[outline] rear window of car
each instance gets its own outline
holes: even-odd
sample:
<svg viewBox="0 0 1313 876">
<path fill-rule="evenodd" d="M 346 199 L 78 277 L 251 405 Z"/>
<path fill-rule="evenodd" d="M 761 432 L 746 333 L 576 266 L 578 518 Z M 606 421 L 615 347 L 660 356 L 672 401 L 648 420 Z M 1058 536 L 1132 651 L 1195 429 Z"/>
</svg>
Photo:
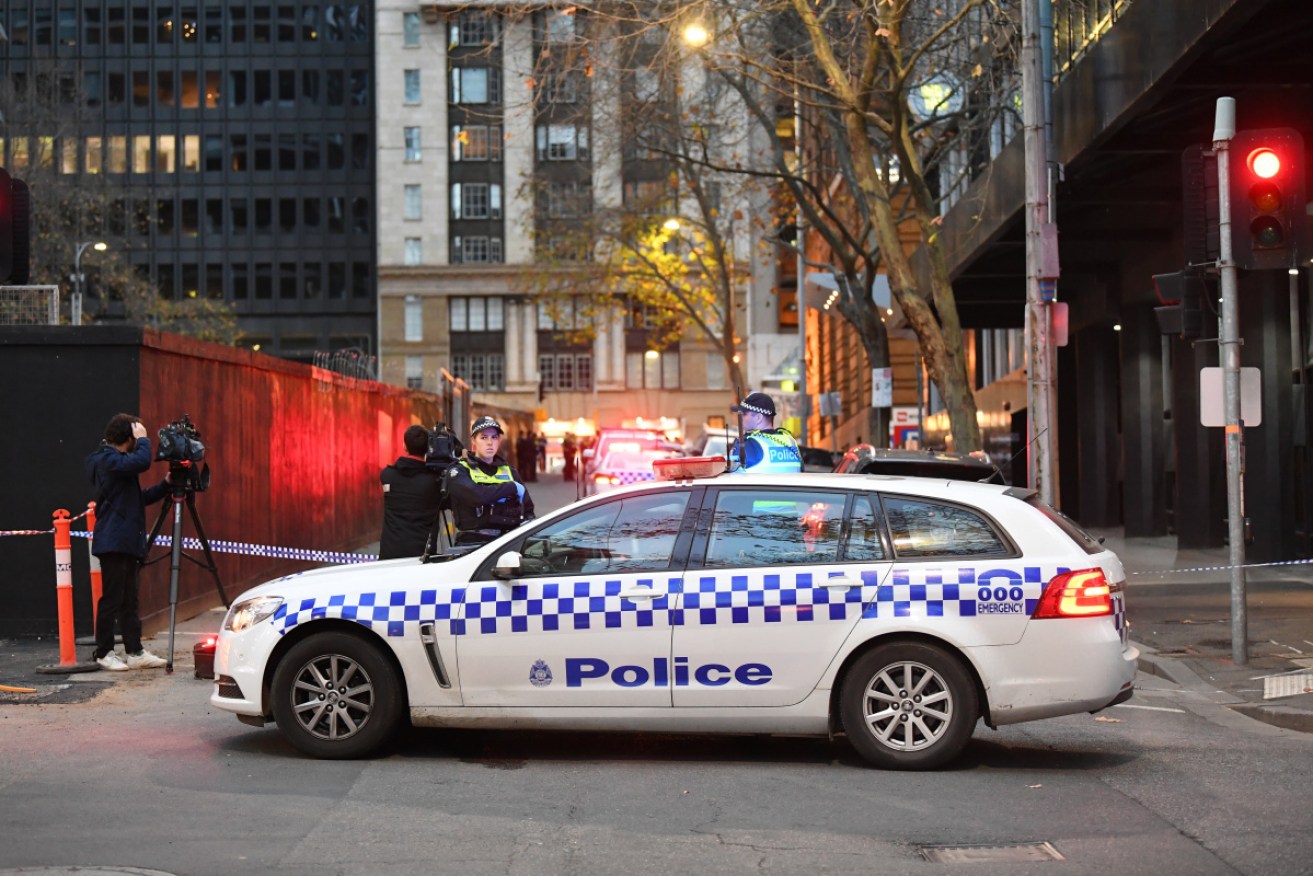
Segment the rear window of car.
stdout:
<svg viewBox="0 0 1313 876">
<path fill-rule="evenodd" d="M 1073 520 L 1061 512 L 1047 504 L 1034 492 L 1024 498 L 1026 502 L 1036 508 L 1053 522 L 1088 554 L 1099 554 L 1105 550 L 1101 542 L 1084 530 Z"/>
<path fill-rule="evenodd" d="M 1008 555 L 1011 549 L 988 520 L 976 512 L 957 506 L 922 499 L 885 495 L 883 505 L 896 556 L 900 558 Z"/>
</svg>

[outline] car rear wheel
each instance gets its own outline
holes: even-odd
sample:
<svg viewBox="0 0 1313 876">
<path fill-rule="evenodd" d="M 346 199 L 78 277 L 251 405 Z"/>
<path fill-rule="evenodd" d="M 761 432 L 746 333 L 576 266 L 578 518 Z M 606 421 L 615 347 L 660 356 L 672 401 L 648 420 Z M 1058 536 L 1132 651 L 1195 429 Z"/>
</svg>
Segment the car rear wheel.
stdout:
<svg viewBox="0 0 1313 876">
<path fill-rule="evenodd" d="M 274 716 L 280 730 L 297 749 L 315 758 L 346 759 L 367 756 L 386 742 L 398 728 L 403 712 L 401 686 L 395 667 L 374 646 L 358 637 L 339 632 L 313 634 L 290 648 L 274 673 L 272 695 Z"/>
<path fill-rule="evenodd" d="M 880 645 L 858 659 L 846 674 L 839 694 L 842 724 L 853 747 L 869 762 L 881 768 L 904 770 L 932 769 L 950 761 L 962 751 L 970 737 L 980 711 L 976 685 L 961 660 L 938 646 L 923 643 L 905 642 Z"/>
</svg>

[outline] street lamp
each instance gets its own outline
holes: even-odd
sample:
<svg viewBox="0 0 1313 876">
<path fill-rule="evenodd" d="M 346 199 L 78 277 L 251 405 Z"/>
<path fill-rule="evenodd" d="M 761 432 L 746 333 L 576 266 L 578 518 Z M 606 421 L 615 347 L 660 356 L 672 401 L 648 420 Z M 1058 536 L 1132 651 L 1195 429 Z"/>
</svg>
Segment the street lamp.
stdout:
<svg viewBox="0 0 1313 876">
<path fill-rule="evenodd" d="M 71 305 L 71 325 L 81 325 L 82 319 L 82 295 L 83 283 L 85 278 L 80 268 L 81 258 L 86 249 L 91 248 L 101 253 L 108 249 L 108 244 L 103 241 L 88 241 L 76 244 L 74 267 L 74 271 L 71 277 L 74 284 L 74 290 Z"/>
</svg>

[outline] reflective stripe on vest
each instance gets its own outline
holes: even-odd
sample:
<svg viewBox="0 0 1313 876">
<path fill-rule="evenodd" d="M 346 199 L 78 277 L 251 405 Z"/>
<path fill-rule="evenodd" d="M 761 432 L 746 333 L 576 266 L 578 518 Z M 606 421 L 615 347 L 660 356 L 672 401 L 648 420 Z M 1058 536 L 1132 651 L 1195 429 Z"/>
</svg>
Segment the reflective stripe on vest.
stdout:
<svg viewBox="0 0 1313 876">
<path fill-rule="evenodd" d="M 471 466 L 465 458 L 459 462 L 470 474 L 474 483 L 488 485 L 494 485 L 504 482 L 512 481 L 512 474 L 509 465 L 502 465 L 492 474 L 485 473 L 481 467 Z"/>
<path fill-rule="evenodd" d="M 747 434 L 746 439 L 755 442 L 762 451 L 762 460 L 750 468 L 740 468 L 741 471 L 753 473 L 798 473 L 802 471 L 801 455 L 797 445 L 791 434 L 782 430 L 768 431 L 752 431 Z"/>
</svg>

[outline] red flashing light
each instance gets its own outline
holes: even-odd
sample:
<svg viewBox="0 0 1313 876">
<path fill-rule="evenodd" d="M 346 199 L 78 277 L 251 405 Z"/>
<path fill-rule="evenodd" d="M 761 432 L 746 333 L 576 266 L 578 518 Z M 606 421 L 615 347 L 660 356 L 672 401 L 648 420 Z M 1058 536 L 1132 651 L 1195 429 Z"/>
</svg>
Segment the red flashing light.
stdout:
<svg viewBox="0 0 1313 876">
<path fill-rule="evenodd" d="M 1263 147 L 1251 150 L 1247 158 L 1247 164 L 1251 171 L 1257 176 L 1264 179 L 1269 179 L 1277 175 L 1281 169 L 1281 159 L 1271 148 Z"/>
<path fill-rule="evenodd" d="M 1112 614 L 1112 588 L 1101 569 L 1091 569 L 1063 573 L 1053 578 L 1043 592 L 1032 615 L 1032 619 L 1041 619 L 1106 616 Z"/>
</svg>

